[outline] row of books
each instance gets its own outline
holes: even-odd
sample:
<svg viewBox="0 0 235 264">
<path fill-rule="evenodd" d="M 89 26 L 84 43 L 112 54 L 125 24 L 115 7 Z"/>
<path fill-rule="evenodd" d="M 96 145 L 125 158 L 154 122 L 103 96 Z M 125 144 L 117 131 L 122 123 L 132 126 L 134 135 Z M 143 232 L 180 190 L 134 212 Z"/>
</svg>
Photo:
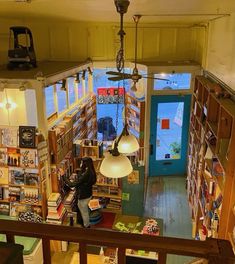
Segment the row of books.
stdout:
<svg viewBox="0 0 235 264">
<path fill-rule="evenodd" d="M 35 204 L 40 202 L 41 200 L 41 196 L 39 192 L 39 189 L 35 188 L 22 187 L 10 186 L 8 187 L 0 187 L 0 200 L 7 200 L 11 202 L 22 202 L 31 204 Z"/>
<path fill-rule="evenodd" d="M 11 166 L 29 168 L 34 168 L 38 166 L 37 150 L 35 149 L 30 149 L 18 148 L 8 147 L 6 148 L 0 148 L 0 166 Z"/>
<path fill-rule="evenodd" d="M 38 169 L 27 169 L 16 167 L 9 167 L 11 168 L 5 167 L 0 167 L 0 173 L 1 175 L 0 180 L 0 184 L 5 185 L 11 184 L 18 185 L 25 185 L 38 186 L 40 180 L 39 173 Z"/>
<path fill-rule="evenodd" d="M 0 215 L 5 215 L 13 217 L 18 217 L 21 212 L 25 212 L 29 211 L 34 212 L 41 216 L 42 214 L 42 207 L 40 206 L 36 206 L 27 204 L 23 204 L 16 202 L 0 202 Z"/>
</svg>

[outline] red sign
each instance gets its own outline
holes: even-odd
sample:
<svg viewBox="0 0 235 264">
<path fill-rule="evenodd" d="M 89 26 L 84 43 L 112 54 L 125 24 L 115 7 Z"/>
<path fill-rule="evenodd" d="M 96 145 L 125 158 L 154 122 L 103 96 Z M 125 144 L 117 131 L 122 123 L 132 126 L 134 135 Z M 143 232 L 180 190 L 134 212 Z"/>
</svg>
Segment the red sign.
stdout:
<svg viewBox="0 0 235 264">
<path fill-rule="evenodd" d="M 112 95 L 111 96 L 117 95 L 121 96 L 124 95 L 124 89 L 122 88 L 111 87 L 109 88 L 104 88 L 100 87 L 102 88 L 97 88 L 97 91 L 98 95 L 108 96 Z"/>
</svg>

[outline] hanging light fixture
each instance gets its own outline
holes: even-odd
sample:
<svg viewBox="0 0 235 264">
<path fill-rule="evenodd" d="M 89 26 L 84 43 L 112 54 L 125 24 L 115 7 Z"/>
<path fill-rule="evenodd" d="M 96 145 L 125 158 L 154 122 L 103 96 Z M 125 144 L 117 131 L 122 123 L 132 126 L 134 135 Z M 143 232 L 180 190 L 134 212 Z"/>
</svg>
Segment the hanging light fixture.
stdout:
<svg viewBox="0 0 235 264">
<path fill-rule="evenodd" d="M 130 174 L 133 170 L 130 160 L 126 156 L 122 155 L 120 151 L 122 151 L 126 148 L 128 149 L 128 144 L 121 144 L 121 141 L 127 141 L 124 138 L 129 136 L 126 123 L 126 117 L 125 122 L 124 128 L 120 136 L 114 141 L 113 148 L 106 153 L 105 157 L 102 161 L 100 168 L 100 171 L 104 176 L 112 178 L 119 178 L 124 177 Z M 123 42 L 125 33 L 123 29 L 123 14 L 127 12 L 127 9 L 129 5 L 129 0 L 114 0 L 117 11 L 120 15 L 120 30 L 118 34 L 120 36 L 120 40 L 121 46 L 117 54 L 116 61 L 117 70 L 120 72 L 124 69 L 124 57 Z M 117 121 L 118 119 L 118 106 L 117 108 Z M 131 153 L 125 151 L 122 153 Z M 124 99 L 124 106 L 125 104 L 125 98 Z M 120 150 L 119 149 L 119 143 L 120 145 Z M 125 96 L 125 92 L 124 95 Z"/>
<path fill-rule="evenodd" d="M 126 113 L 125 92 L 125 86 L 124 88 L 124 126 L 122 131 L 120 135 L 115 141 L 118 141 L 118 151 L 123 154 L 129 154 L 135 152 L 139 150 L 139 144 L 135 136 L 129 133 L 128 129 Z M 124 85 L 124 80 L 123 82 L 123 87 Z"/>
<path fill-rule="evenodd" d="M 133 168 L 130 161 L 127 157 L 122 155 L 118 150 L 118 141 L 115 141 L 113 149 L 109 150 L 105 155 L 105 157 L 102 162 L 100 168 L 100 173 L 107 177 L 112 178 L 119 178 L 124 177 L 130 174 L 133 170 Z"/>
</svg>

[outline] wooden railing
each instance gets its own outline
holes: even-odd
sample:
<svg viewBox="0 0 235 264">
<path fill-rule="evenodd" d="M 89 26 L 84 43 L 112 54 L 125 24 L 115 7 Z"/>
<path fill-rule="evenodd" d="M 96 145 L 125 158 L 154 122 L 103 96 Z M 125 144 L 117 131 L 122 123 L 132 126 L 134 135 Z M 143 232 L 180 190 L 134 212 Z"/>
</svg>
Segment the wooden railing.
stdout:
<svg viewBox="0 0 235 264">
<path fill-rule="evenodd" d="M 230 242 L 226 240 L 212 239 L 208 239 L 205 241 L 199 241 L 186 239 L 156 236 L 152 236 L 109 231 L 96 229 L 88 229 L 76 227 L 44 224 L 29 223 L 9 220 L 0 220 L 0 234 L 6 234 L 7 242 L 14 242 L 14 235 L 42 238 L 44 264 L 51 264 L 50 245 L 50 240 L 56 240 L 76 242 L 79 243 L 79 252 L 80 264 L 87 264 L 87 254 L 86 245 L 97 245 L 114 247 L 118 248 L 118 264 L 126 264 L 126 257 L 125 252 L 127 248 L 139 250 L 146 250 L 156 252 L 158 252 L 158 264 L 166 264 L 167 254 L 173 254 L 186 256 L 190 256 L 207 259 L 209 264 L 235 264 L 235 259 Z"/>
</svg>

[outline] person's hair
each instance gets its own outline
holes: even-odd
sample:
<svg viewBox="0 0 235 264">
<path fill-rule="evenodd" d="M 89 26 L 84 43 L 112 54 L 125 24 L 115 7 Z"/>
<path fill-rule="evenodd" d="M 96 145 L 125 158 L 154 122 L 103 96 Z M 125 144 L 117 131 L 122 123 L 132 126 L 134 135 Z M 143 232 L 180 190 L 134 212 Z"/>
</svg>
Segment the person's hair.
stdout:
<svg viewBox="0 0 235 264">
<path fill-rule="evenodd" d="M 88 157 L 83 157 L 82 159 L 83 163 L 82 166 L 82 170 L 86 169 L 87 168 L 88 168 L 89 172 L 92 176 L 92 177 L 96 177 L 96 172 L 94 167 L 92 158 Z"/>
</svg>

